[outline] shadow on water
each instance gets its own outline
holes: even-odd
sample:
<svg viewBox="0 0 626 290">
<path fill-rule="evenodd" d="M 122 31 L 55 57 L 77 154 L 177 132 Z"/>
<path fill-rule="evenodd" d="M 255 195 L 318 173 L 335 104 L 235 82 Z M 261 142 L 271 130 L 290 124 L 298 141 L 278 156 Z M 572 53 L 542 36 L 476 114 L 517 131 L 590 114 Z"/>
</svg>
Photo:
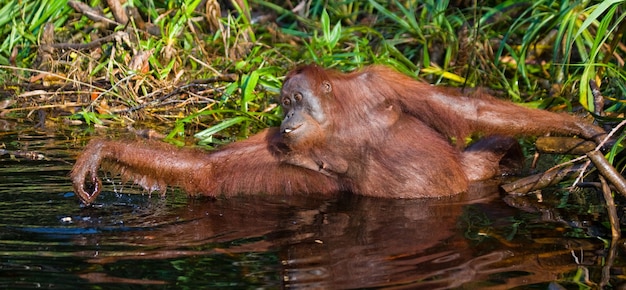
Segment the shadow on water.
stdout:
<svg viewBox="0 0 626 290">
<path fill-rule="evenodd" d="M 580 208 L 562 208 L 558 211 L 523 198 L 506 198 L 507 202 L 525 210 L 507 205 L 494 184 L 477 185 L 467 194 L 442 199 L 402 200 L 366 198 L 344 194 L 332 199 L 296 196 L 252 196 L 227 199 L 189 199 L 179 192 L 164 197 L 150 196 L 128 186 L 114 188 L 110 182 L 94 207 L 82 208 L 72 192 L 67 175 L 79 146 L 78 142 L 56 134 L 7 132 L 0 139 L 8 151 L 31 150 L 44 155 L 41 160 L 12 157 L 8 154 L 0 156 L 0 286 L 6 288 L 236 288 L 310 288 L 325 289 L 370 288 L 443 289 L 447 288 L 492 289 L 564 287 L 577 288 L 608 283 L 616 287 L 623 283 L 623 265 L 619 261 L 607 266 L 608 243 L 594 236 L 608 236 L 601 225 L 603 209 L 596 209 L 597 214 L 580 214 Z M 623 255 L 621 246 L 616 255 Z"/>
</svg>

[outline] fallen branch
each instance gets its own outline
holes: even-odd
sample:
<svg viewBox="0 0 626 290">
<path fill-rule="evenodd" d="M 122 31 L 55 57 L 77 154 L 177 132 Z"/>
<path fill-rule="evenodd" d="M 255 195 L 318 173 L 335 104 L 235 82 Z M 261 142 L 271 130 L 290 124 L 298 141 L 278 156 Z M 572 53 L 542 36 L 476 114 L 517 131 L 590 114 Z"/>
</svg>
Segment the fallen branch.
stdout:
<svg viewBox="0 0 626 290">
<path fill-rule="evenodd" d="M 529 192 L 547 187 L 559 183 L 559 182 L 582 169 L 583 165 L 572 164 L 567 166 L 555 167 L 545 172 L 529 176 L 501 186 L 501 188 L 510 194 L 525 194 Z"/>
<path fill-rule="evenodd" d="M 603 154 L 599 151 L 595 150 L 587 153 L 587 157 L 592 161 L 602 176 L 604 177 L 615 187 L 616 191 L 626 197 L 626 181 L 614 167 L 605 159 Z"/>
<path fill-rule="evenodd" d="M 557 154 L 562 154 L 581 155 L 593 150 L 596 148 L 596 144 L 594 142 L 578 138 L 566 137 L 553 137 L 539 137 L 535 143 L 536 148 L 540 153 Z"/>
<path fill-rule="evenodd" d="M 613 141 L 612 137 L 624 126 L 626 125 L 626 120 L 623 120 L 608 133 L 600 144 L 598 144 L 594 150 L 595 151 L 601 152 L 602 149 L 608 144 Z M 574 183 L 575 184 L 576 184 L 582 181 L 583 174 L 586 170 L 586 168 L 589 164 L 590 162 L 588 161 L 585 166 L 582 170 L 579 175 L 576 179 Z"/>
</svg>

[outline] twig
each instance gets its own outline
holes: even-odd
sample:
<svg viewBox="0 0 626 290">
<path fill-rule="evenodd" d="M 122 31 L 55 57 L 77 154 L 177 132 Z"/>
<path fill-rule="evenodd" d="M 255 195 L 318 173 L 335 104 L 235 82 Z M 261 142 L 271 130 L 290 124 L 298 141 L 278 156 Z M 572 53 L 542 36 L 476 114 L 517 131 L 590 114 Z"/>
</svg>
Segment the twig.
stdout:
<svg viewBox="0 0 626 290">
<path fill-rule="evenodd" d="M 592 94 L 594 98 L 594 113 L 599 116 L 604 116 L 604 98 L 601 93 L 594 79 L 591 80 L 589 80 L 589 85 L 591 89 Z"/>
<path fill-rule="evenodd" d="M 113 41 L 121 43 L 122 42 L 129 42 L 129 37 L 127 33 L 123 31 L 117 31 L 110 35 L 103 37 L 97 39 L 88 43 L 61 43 L 47 44 L 47 45 L 56 49 L 63 49 L 84 50 L 91 49 L 99 46 L 104 43 Z"/>
<path fill-rule="evenodd" d="M 611 193 L 611 190 L 606 180 L 603 176 L 600 176 L 600 180 L 602 185 L 601 187 L 607 208 L 607 210 L 611 227 L 612 237 L 614 240 L 619 239 L 621 235 L 620 224 L 615 205 L 614 199 Z"/>
<path fill-rule="evenodd" d="M 12 66 L 0 65 L 0 69 L 20 70 L 23 71 L 36 73 L 41 74 L 48 74 L 48 75 L 57 79 L 61 79 L 66 81 L 70 83 L 73 83 L 79 85 L 88 87 L 97 91 L 104 92 L 108 91 L 107 90 L 107 89 L 92 85 L 92 84 L 87 83 L 68 78 L 68 77 L 58 74 L 45 71 L 41 70 L 26 68 Z"/>
<path fill-rule="evenodd" d="M 610 131 L 600 144 L 598 144 L 594 150 L 595 151 L 600 152 L 600 151 L 616 132 L 620 129 L 625 125 L 626 125 L 626 120 L 623 120 L 616 126 Z M 587 168 L 590 163 L 591 162 L 586 162 L 585 166 L 582 169 L 579 175 L 576 179 L 573 184 L 577 184 L 582 181 L 583 175 Z M 576 158 L 578 159 L 585 156 L 580 156 L 582 157 Z"/>
<path fill-rule="evenodd" d="M 614 167 L 604 158 L 603 154 L 599 151 L 595 150 L 587 153 L 587 157 L 592 161 L 601 174 L 603 176 L 611 182 L 615 187 L 617 192 L 621 194 L 626 197 L 626 181 Z"/>
<path fill-rule="evenodd" d="M 600 151 L 606 144 L 606 143 L 610 141 L 612 136 L 622 127 L 626 125 L 626 120 L 624 120 L 622 121 L 610 131 L 600 144 L 599 143 L 595 150 L 598 151 Z"/>
<path fill-rule="evenodd" d="M 69 103 L 67 104 L 62 104 L 42 105 L 32 106 L 26 107 L 22 107 L 7 109 L 3 109 L 4 112 L 25 111 L 36 110 L 54 108 L 60 108 L 64 109 L 70 107 L 81 107 L 89 104 L 75 103 Z"/>
<path fill-rule="evenodd" d="M 210 83 L 221 82 L 232 82 L 237 80 L 236 76 L 232 74 L 226 74 L 207 79 L 195 80 L 188 84 L 178 87 L 171 92 L 155 100 L 126 109 L 113 112 L 114 113 L 128 113 L 133 112 L 154 104 L 157 104 L 175 95 L 186 92 L 188 88 L 197 87 L 204 87 Z"/>
<path fill-rule="evenodd" d="M 84 3 L 77 1 L 68 1 L 68 5 L 74 9 L 75 11 L 80 13 L 86 16 L 93 21 L 116 25 L 122 25 L 122 24 L 107 18 L 103 15 L 97 10 Z"/>
<path fill-rule="evenodd" d="M 125 25 L 128 23 L 129 19 L 127 14 L 120 1 L 114 0 L 108 0 L 106 1 L 116 21 Z"/>
<path fill-rule="evenodd" d="M 615 186 L 617 191 L 626 196 L 626 181 L 606 160 L 600 151 L 611 138 L 616 133 L 626 124 L 626 120 L 624 120 L 609 132 L 605 138 L 597 145 L 595 149 L 587 153 L 587 155 L 583 155 L 569 161 L 557 165 L 549 169 L 542 173 L 520 179 L 516 181 L 502 186 L 507 193 L 524 193 L 555 184 L 570 174 L 578 171 L 579 175 L 573 183 L 575 185 L 579 184 L 582 180 L 583 176 L 591 162 L 591 154 L 595 158 L 600 157 L 594 163 L 598 162 L 606 171 L 606 178 Z M 573 166 L 574 163 L 581 161 L 587 159 L 584 164 L 577 166 Z M 597 164 L 598 170 L 603 170 Z M 620 184 L 623 184 L 623 189 L 620 189 Z"/>
<path fill-rule="evenodd" d="M 607 257 L 602 268 L 602 279 L 599 284 L 601 288 L 599 289 L 604 289 L 603 287 L 610 284 L 611 273 L 613 268 L 615 259 L 617 256 L 618 250 L 619 245 L 624 243 L 620 243 L 620 239 L 613 237 L 610 244 L 608 251 Z"/>
</svg>

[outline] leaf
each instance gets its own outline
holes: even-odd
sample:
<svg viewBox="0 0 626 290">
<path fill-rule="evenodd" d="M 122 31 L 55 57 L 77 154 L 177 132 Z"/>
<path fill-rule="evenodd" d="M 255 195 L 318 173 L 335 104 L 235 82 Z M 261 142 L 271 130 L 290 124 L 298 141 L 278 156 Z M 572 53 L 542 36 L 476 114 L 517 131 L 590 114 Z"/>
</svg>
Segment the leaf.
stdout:
<svg viewBox="0 0 626 290">
<path fill-rule="evenodd" d="M 609 0 L 607 1 L 603 1 L 598 4 L 593 11 L 585 20 L 581 25 L 579 29 L 576 34 L 575 38 L 578 38 L 580 34 L 584 31 L 596 20 L 605 13 L 606 10 L 610 8 L 610 6 L 611 6 L 618 3 L 625 2 L 624 0 Z"/>
<path fill-rule="evenodd" d="M 595 38 L 590 51 L 585 67 L 581 76 L 579 101 L 588 111 L 594 111 L 594 97 L 588 85 L 590 81 L 595 80 L 596 76 L 596 68 L 599 64 L 596 63 L 596 59 L 601 48 L 601 45 L 604 44 L 608 37 L 611 33 L 607 32 L 608 27 L 612 20 L 618 6 L 612 6 L 608 11 L 602 10 L 604 14 L 603 19 L 598 26 Z M 612 28 L 615 29 L 616 25 Z"/>
<path fill-rule="evenodd" d="M 194 137 L 203 140 L 211 137 L 215 134 L 234 125 L 238 124 L 242 122 L 250 120 L 250 118 L 242 116 L 239 116 L 234 118 L 223 121 L 218 124 L 195 134 Z"/>
<path fill-rule="evenodd" d="M 460 83 L 465 83 L 466 79 L 465 78 L 453 73 L 445 71 L 439 68 L 430 66 L 432 67 L 421 68 L 421 72 L 429 74 L 433 74 L 438 75 L 446 79 Z"/>
<path fill-rule="evenodd" d="M 257 70 L 254 71 L 244 78 L 244 81 L 242 85 L 243 90 L 243 94 L 241 102 L 242 109 L 245 111 L 248 111 L 248 103 L 253 99 L 254 95 L 253 96 L 254 89 L 255 89 L 259 79 L 259 74 Z"/>
<path fill-rule="evenodd" d="M 329 45 L 329 49 L 332 51 L 340 39 L 341 35 L 341 24 L 342 23 L 338 22 L 337 23 L 328 37 L 327 37 Z"/>
<path fill-rule="evenodd" d="M 323 33 L 325 37 L 329 35 L 330 35 L 330 21 L 328 13 L 326 9 L 324 9 L 322 13 L 321 19 L 322 29 Z"/>
</svg>

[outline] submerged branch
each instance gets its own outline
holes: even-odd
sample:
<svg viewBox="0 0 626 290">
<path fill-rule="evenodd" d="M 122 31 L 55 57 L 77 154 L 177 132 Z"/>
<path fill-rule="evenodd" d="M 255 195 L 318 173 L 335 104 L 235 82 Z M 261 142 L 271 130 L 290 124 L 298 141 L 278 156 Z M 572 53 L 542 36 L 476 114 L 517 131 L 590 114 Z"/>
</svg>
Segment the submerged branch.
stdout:
<svg viewBox="0 0 626 290">
<path fill-rule="evenodd" d="M 609 216 L 609 221 L 610 221 L 612 236 L 613 240 L 619 239 L 621 235 L 620 224 L 616 209 L 614 200 L 609 185 L 604 177 L 600 175 L 600 180 L 602 185 L 601 187 L 607 208 L 607 212 Z"/>
<path fill-rule="evenodd" d="M 583 167 L 582 165 L 574 165 L 576 164 L 566 166 L 553 168 L 545 172 L 529 176 L 501 186 L 503 190 L 510 194 L 525 194 L 531 191 L 541 189 L 558 183 L 573 174 L 580 171 Z"/>
</svg>

